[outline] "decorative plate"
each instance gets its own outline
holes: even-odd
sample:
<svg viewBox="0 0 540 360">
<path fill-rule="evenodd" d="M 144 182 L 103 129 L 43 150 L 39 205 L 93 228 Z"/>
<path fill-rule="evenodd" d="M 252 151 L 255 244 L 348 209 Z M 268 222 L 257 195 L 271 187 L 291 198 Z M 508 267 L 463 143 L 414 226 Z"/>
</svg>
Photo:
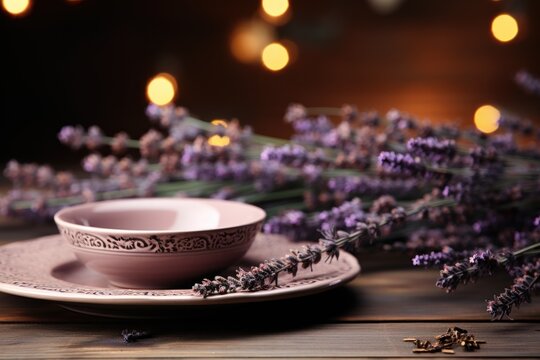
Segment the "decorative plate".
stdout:
<svg viewBox="0 0 540 360">
<path fill-rule="evenodd" d="M 226 304 L 264 301 L 296 297 L 325 291 L 343 284 L 353 279 L 360 271 L 360 266 L 354 256 L 342 251 L 339 260 L 334 260 L 330 263 L 322 262 L 313 267 L 313 271 L 301 270 L 296 277 L 284 274 L 279 279 L 279 286 L 256 292 L 243 292 L 202 298 L 190 290 L 191 284 L 185 284 L 176 289 L 156 290 L 150 289 L 136 290 L 117 288 L 109 284 L 104 277 L 90 270 L 80 263 L 59 234 L 32 240 L 16 242 L 0 247 L 0 291 L 19 296 L 74 304 L 131 305 L 172 305 L 176 306 Z M 230 268 L 223 271 L 221 275 L 233 274 L 237 267 L 247 268 L 271 258 L 284 256 L 291 248 L 299 248 L 306 243 L 292 242 L 283 237 L 259 234 L 248 252 L 241 261 Z"/>
</svg>

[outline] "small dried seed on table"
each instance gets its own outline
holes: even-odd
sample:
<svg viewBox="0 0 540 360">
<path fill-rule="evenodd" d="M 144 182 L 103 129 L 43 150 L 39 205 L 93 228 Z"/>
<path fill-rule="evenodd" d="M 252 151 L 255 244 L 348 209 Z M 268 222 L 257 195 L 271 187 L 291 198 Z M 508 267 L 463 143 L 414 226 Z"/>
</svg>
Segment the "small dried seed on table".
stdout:
<svg viewBox="0 0 540 360">
<path fill-rule="evenodd" d="M 406 342 L 414 342 L 418 339 L 414 338 L 404 338 L 403 341 Z"/>
<path fill-rule="evenodd" d="M 413 348 L 413 353 L 427 352 L 429 351 L 423 348 L 415 348 L 414 350 Z"/>
<path fill-rule="evenodd" d="M 442 353 L 449 354 L 455 354 L 454 350 L 450 349 L 444 349 L 443 348 Z"/>
</svg>

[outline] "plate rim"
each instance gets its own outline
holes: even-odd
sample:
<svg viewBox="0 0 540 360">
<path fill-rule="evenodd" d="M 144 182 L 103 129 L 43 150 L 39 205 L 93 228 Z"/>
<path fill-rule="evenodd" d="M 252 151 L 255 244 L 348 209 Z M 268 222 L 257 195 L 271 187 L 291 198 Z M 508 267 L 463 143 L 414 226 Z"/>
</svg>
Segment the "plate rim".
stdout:
<svg viewBox="0 0 540 360">
<path fill-rule="evenodd" d="M 0 280 L 0 292 L 22 297 L 57 302 L 102 305 L 124 305 L 157 306 L 161 305 L 192 306 L 201 306 L 255 302 L 271 301 L 305 296 L 322 292 L 341 286 L 354 279 L 361 271 L 361 267 L 356 257 L 346 251 L 340 250 L 340 261 L 346 262 L 349 266 L 348 270 L 334 277 L 317 281 L 313 283 L 303 284 L 296 287 L 281 287 L 251 292 L 241 292 L 210 296 L 206 298 L 194 295 L 146 295 L 142 294 L 132 295 L 125 294 L 121 295 L 104 295 L 80 293 L 47 289 L 39 289 L 11 284 Z M 0 247 L 0 248 L 24 246 L 25 242 L 51 241 L 60 235 L 56 234 L 7 244 Z M 136 289 L 144 292 L 146 289 Z M 152 292 L 155 289 L 147 289 Z"/>
</svg>

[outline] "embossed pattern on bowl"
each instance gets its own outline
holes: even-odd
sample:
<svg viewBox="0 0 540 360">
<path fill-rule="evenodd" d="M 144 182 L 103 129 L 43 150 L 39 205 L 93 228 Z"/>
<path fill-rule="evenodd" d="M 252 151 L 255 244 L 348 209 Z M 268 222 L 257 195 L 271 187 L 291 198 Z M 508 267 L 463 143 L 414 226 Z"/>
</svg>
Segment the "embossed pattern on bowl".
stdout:
<svg viewBox="0 0 540 360">
<path fill-rule="evenodd" d="M 244 255 L 252 243 L 262 224 L 265 214 L 263 210 L 254 206 L 237 202 L 211 199 L 155 198 L 150 199 L 134 199 L 106 201 L 81 205 L 61 210 L 55 216 L 55 220 L 62 235 L 79 259 L 88 267 L 107 276 L 111 283 L 122 287 L 149 288 L 163 288 L 182 281 L 187 281 L 229 265 Z"/>
</svg>

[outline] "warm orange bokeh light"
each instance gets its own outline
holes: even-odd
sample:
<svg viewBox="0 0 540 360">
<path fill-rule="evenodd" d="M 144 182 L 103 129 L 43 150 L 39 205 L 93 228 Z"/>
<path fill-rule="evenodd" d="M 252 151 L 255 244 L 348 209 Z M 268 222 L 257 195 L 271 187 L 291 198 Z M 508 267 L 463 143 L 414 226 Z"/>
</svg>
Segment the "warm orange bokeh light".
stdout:
<svg viewBox="0 0 540 360">
<path fill-rule="evenodd" d="M 2 0 L 2 7 L 3 7 L 5 11 L 14 16 L 22 16 L 29 10 L 30 6 L 31 5 L 30 0 Z"/>
<path fill-rule="evenodd" d="M 514 39 L 517 35 L 519 31 L 519 28 L 517 20 L 509 14 L 501 14 L 496 17 L 492 22 L 491 26 L 491 30 L 493 35 L 498 41 L 503 42 L 508 42 Z"/>
<path fill-rule="evenodd" d="M 177 84 L 175 79 L 172 75 L 165 73 L 160 73 L 153 77 L 149 82 L 146 89 L 146 93 L 149 101 L 156 105 L 161 106 L 167 105 L 173 101 L 176 95 L 177 91 Z"/>
<path fill-rule="evenodd" d="M 492 105 L 483 105 L 477 109 L 474 115 L 474 123 L 478 130 L 484 133 L 491 133 L 497 130 L 499 126 L 498 122 L 500 118 L 500 111 Z"/>
<path fill-rule="evenodd" d="M 261 57 L 263 65 L 268 69 L 272 71 L 277 71 L 281 70 L 286 67 L 289 62 L 289 55 L 288 51 L 286 47 L 279 43 L 271 43 L 264 48 Z"/>
<path fill-rule="evenodd" d="M 222 147 L 226 146 L 230 144 L 230 138 L 227 136 L 222 136 L 215 134 L 217 135 L 212 135 L 208 140 L 208 144 L 214 146 Z"/>
<path fill-rule="evenodd" d="M 268 15 L 272 17 L 277 17 L 281 16 L 286 13 L 289 7 L 289 1 L 287 0 L 262 0 L 261 5 L 262 8 L 264 12 Z"/>
<path fill-rule="evenodd" d="M 248 63 L 256 62 L 259 58 L 261 53 L 265 46 L 273 41 L 274 35 L 272 28 L 267 24 L 261 21 L 254 20 L 254 21 L 245 22 L 236 27 L 232 34 L 230 48 L 234 57 L 241 62 Z"/>
<path fill-rule="evenodd" d="M 228 124 L 225 120 L 221 119 L 215 119 L 211 121 L 211 124 L 215 125 L 219 125 L 222 126 L 226 128 L 228 125 Z"/>
</svg>

